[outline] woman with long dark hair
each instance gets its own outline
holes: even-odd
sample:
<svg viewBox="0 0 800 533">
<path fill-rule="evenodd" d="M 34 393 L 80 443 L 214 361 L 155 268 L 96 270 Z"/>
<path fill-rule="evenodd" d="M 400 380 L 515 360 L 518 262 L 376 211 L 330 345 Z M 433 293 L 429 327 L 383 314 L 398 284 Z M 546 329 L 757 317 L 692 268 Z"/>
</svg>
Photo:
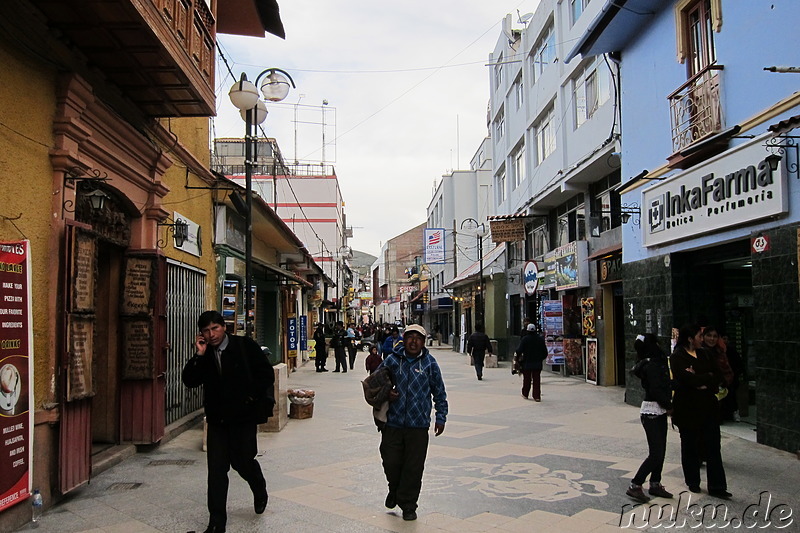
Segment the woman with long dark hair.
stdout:
<svg viewBox="0 0 800 533">
<path fill-rule="evenodd" d="M 641 379 L 644 395 L 640 410 L 640 419 L 646 435 L 649 452 L 627 489 L 626 494 L 635 500 L 644 503 L 651 499 L 645 494 L 642 486 L 649 474 L 650 480 L 648 494 L 655 497 L 672 498 L 673 494 L 669 493 L 660 482 L 665 457 L 668 429 L 667 417 L 672 413 L 671 388 L 667 356 L 658 344 L 657 337 L 650 333 L 636 337 L 634 347 L 637 353 L 637 361 L 632 373 Z"/>
<path fill-rule="evenodd" d="M 727 490 L 727 483 L 721 455 L 720 442 L 719 407 L 716 394 L 724 379 L 713 356 L 703 348 L 703 331 L 698 325 L 688 325 L 680 329 L 676 347 L 670 358 L 671 369 L 675 383 L 675 391 L 673 399 L 673 422 L 679 427 L 681 440 L 681 461 L 685 481 L 690 491 L 696 493 L 700 493 L 700 449 L 704 449 L 707 465 L 707 486 L 709 495 L 724 499 L 730 499 L 732 495 Z"/>
</svg>

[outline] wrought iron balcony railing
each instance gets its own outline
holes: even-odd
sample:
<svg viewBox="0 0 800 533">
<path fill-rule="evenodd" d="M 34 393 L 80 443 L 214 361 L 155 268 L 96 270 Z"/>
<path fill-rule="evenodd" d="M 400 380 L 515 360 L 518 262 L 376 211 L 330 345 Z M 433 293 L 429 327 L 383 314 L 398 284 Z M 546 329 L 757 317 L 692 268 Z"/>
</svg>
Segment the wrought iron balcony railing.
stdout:
<svg viewBox="0 0 800 533">
<path fill-rule="evenodd" d="M 694 143 L 712 134 L 720 132 L 723 127 L 723 120 L 720 102 L 720 72 L 725 67 L 714 64 L 707 67 L 688 80 L 668 97 L 670 108 L 673 153 L 677 153 Z"/>
</svg>

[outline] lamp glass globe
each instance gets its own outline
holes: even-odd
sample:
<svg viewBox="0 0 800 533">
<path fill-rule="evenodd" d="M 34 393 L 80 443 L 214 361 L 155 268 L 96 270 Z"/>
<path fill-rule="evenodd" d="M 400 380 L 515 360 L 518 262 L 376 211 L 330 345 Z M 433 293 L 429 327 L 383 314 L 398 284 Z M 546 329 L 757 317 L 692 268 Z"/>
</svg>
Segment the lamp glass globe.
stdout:
<svg viewBox="0 0 800 533">
<path fill-rule="evenodd" d="M 232 103 L 237 109 L 244 110 L 251 109 L 255 106 L 259 99 L 258 91 L 253 83 L 245 79 L 238 81 L 230 88 L 229 97 Z"/>
<path fill-rule="evenodd" d="M 266 105 L 262 100 L 257 100 L 255 107 L 251 108 L 253 112 L 252 117 L 252 124 L 257 125 L 261 124 L 267 119 L 268 111 Z M 240 114 L 243 120 L 247 121 L 247 110 L 241 110 Z"/>
<path fill-rule="evenodd" d="M 290 89 L 290 84 L 288 79 L 282 74 L 276 71 L 271 71 L 266 77 L 262 83 L 260 88 L 264 98 L 270 101 L 276 102 L 284 100 L 288 94 Z"/>
</svg>

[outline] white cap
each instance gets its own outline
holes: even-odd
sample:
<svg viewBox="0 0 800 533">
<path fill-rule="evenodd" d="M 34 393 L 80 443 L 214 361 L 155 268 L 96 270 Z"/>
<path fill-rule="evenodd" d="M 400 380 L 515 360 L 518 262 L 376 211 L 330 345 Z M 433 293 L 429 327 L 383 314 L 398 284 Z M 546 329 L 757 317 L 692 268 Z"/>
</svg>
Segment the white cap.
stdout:
<svg viewBox="0 0 800 533">
<path fill-rule="evenodd" d="M 533 325 L 532 323 L 527 325 L 527 331 L 535 331 L 536 328 L 534 324 Z"/>
<path fill-rule="evenodd" d="M 427 336 L 426 331 L 421 325 L 415 324 L 411 324 L 405 328 L 403 335 L 404 337 L 410 332 L 415 332 L 419 334 L 424 338 Z"/>
</svg>

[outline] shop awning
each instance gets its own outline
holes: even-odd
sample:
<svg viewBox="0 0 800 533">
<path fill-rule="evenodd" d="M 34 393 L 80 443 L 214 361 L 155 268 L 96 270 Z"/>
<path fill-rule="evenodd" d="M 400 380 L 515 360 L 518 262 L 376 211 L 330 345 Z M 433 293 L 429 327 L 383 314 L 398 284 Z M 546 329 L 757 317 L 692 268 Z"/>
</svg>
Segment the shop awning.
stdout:
<svg viewBox="0 0 800 533">
<path fill-rule="evenodd" d="M 478 279 L 480 272 L 480 262 L 475 262 L 464 270 L 456 277 L 444 286 L 446 288 L 454 287 L 466 284 Z M 505 251 L 506 247 L 506 243 L 501 243 L 483 256 L 483 266 L 484 270 L 500 258 Z"/>
<path fill-rule="evenodd" d="M 267 270 L 279 276 L 280 277 L 296 283 L 303 286 L 308 287 L 313 287 L 313 284 L 291 272 L 274 265 L 258 262 L 256 263 L 263 267 Z"/>
<path fill-rule="evenodd" d="M 597 250 L 587 257 L 587 261 L 591 261 L 606 257 L 616 253 L 621 252 L 622 248 L 622 244 L 618 242 L 617 244 Z"/>
</svg>

